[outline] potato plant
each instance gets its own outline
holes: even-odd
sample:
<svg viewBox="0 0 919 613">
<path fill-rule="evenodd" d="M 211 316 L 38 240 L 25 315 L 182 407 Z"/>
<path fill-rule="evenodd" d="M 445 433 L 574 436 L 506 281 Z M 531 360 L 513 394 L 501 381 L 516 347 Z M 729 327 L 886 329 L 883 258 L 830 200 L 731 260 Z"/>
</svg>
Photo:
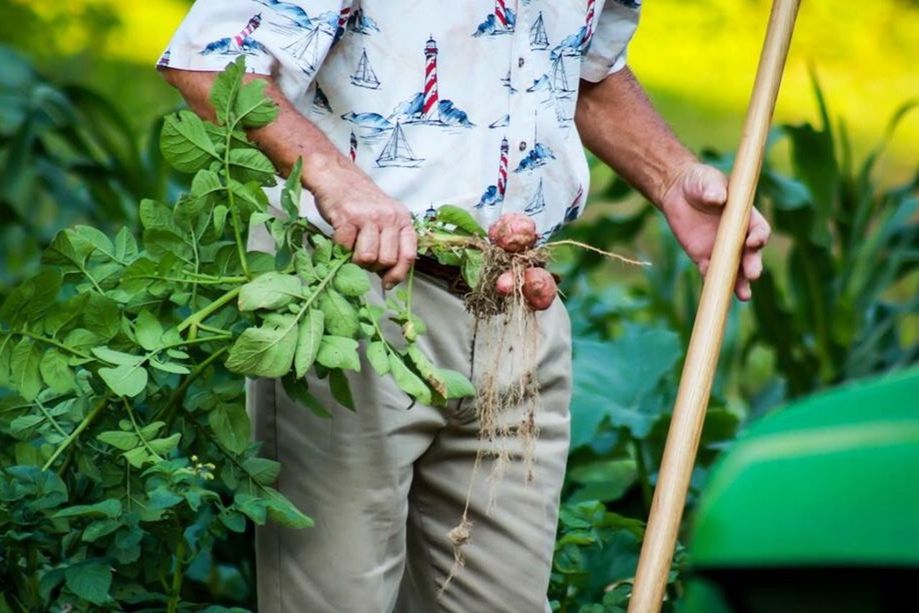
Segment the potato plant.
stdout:
<svg viewBox="0 0 919 613">
<path fill-rule="evenodd" d="M 280 472 L 279 463 L 259 457 L 243 402 L 245 376 L 281 378 L 288 393 L 316 412 L 329 413 L 311 394 L 303 375 L 311 371 L 326 379 L 339 405 L 355 410 L 345 372 L 362 368 L 361 353 L 380 376 L 390 376 L 406 394 L 406 407 L 415 401 L 437 404 L 475 392 L 464 375 L 436 367 L 414 342 L 425 326 L 411 311 L 411 287 L 392 293 L 382 307 L 368 301 L 372 281 L 366 271 L 350 262 L 350 255 L 298 216 L 299 164 L 285 184 L 281 200 L 285 216 L 270 216 L 263 187 L 275 181 L 273 163 L 248 141 L 245 130 L 270 123 L 277 113 L 260 80 L 243 84 L 244 64 L 238 60 L 219 76 L 210 95 L 218 121 L 208 124 L 187 110 L 166 117 L 161 136 L 162 154 L 176 170 L 194 174 L 190 191 L 171 204 L 150 200 L 140 202 L 141 237 L 123 228 L 114 237 L 86 225 L 60 231 L 44 254 L 42 271 L 13 290 L 0 308 L 0 436 L 0 575 L 3 579 L 0 610 L 169 610 L 204 607 L 181 601 L 184 570 L 217 539 L 269 520 L 304 528 L 312 522 L 271 486 Z M 417 221 L 423 248 L 443 261 L 460 264 L 474 285 L 482 256 L 471 244 L 484 233 L 465 212 L 445 206 L 434 219 Z M 276 242 L 276 254 L 247 252 L 244 241 L 251 227 L 265 225 Z M 401 339 L 389 339 L 382 330 L 389 319 L 401 325 Z"/>
</svg>

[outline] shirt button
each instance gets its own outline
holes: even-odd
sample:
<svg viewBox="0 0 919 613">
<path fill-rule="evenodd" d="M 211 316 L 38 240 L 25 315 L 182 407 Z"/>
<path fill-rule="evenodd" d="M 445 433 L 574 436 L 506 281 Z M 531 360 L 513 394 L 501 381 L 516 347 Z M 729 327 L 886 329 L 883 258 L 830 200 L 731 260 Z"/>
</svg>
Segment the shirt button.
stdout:
<svg viewBox="0 0 919 613">
<path fill-rule="evenodd" d="M 525 63 L 525 59 L 522 57 L 521 56 L 518 60 L 518 67 L 523 67 Z"/>
<path fill-rule="evenodd" d="M 520 151 L 525 151 L 527 147 L 527 145 L 526 141 L 521 141 L 518 147 Z"/>
</svg>

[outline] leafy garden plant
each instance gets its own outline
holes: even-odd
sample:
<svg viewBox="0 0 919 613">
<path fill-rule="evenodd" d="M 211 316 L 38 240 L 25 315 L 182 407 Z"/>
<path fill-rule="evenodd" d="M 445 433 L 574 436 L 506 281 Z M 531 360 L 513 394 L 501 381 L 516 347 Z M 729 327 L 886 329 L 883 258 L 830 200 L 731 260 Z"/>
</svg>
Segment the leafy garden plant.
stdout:
<svg viewBox="0 0 919 613">
<path fill-rule="evenodd" d="M 184 110 L 166 118 L 161 135 L 161 152 L 174 169 L 194 175 L 190 190 L 171 205 L 151 199 L 140 202 L 141 238 L 124 228 L 112 237 L 91 226 L 77 226 L 58 233 L 42 257 L 43 269 L 11 292 L 0 308 L 0 386 L 8 390 L 0 399 L 0 570 L 4 580 L 0 611 L 123 609 L 178 610 L 191 605 L 182 601 L 184 571 L 219 538 L 271 520 L 292 527 L 308 527 L 311 521 L 273 487 L 280 464 L 258 456 L 244 404 L 244 376 L 281 378 L 288 393 L 316 411 L 327 413 L 311 395 L 303 375 L 311 371 L 326 379 L 338 404 L 355 409 L 345 371 L 361 369 L 360 353 L 380 376 L 391 376 L 410 401 L 437 404 L 475 392 L 463 374 L 436 367 L 415 342 L 425 324 L 411 312 L 410 283 L 380 306 L 367 300 L 372 285 L 368 272 L 350 262 L 350 254 L 298 216 L 299 164 L 286 181 L 280 201 L 286 216 L 270 216 L 263 187 L 275 181 L 273 163 L 248 141 L 245 130 L 268 124 L 278 113 L 259 79 L 243 84 L 244 65 L 240 59 L 219 76 L 210 96 L 218 121 L 213 125 Z M 422 248 L 441 259 L 462 265 L 468 281 L 475 286 L 482 259 L 470 238 L 484 233 L 462 210 L 443 206 L 434 218 L 417 221 Z M 247 252 L 244 240 L 254 226 L 265 226 L 275 240 L 275 254 Z M 389 319 L 401 325 L 401 338 L 392 341 L 382 330 Z"/>
</svg>

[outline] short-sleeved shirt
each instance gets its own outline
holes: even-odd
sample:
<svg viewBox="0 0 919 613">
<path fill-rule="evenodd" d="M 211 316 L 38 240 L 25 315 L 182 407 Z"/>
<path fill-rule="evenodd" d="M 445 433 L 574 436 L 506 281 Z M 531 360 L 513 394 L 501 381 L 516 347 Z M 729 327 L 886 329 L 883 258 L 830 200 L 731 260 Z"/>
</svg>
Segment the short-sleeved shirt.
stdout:
<svg viewBox="0 0 919 613">
<path fill-rule="evenodd" d="M 159 65 L 192 70 L 220 70 L 242 53 L 249 71 L 275 75 L 285 96 L 390 196 L 404 203 L 414 214 L 423 215 L 446 203 L 468 208 L 485 224 L 504 212 L 518 211 L 533 217 L 543 239 L 582 212 L 588 188 L 588 166 L 574 120 L 580 78 L 594 83 L 625 66 L 626 48 L 637 25 L 641 0 L 304 0 L 197 0 L 159 61 Z M 316 220 L 315 208 L 309 197 L 301 205 L 302 213 Z"/>
</svg>

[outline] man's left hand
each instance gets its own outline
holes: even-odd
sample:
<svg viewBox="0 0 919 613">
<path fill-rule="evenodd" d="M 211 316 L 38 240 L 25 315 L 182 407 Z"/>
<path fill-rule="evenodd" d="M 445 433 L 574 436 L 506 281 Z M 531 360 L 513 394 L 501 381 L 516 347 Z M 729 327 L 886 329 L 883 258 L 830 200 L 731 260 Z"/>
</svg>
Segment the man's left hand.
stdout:
<svg viewBox="0 0 919 613">
<path fill-rule="evenodd" d="M 660 206 L 675 237 L 704 276 L 708 268 L 721 216 L 727 197 L 727 178 L 721 171 L 709 165 L 693 162 L 682 168 L 665 191 Z M 754 207 L 751 213 L 734 290 L 740 300 L 746 301 L 752 297 L 750 283 L 760 277 L 762 270 L 762 250 L 771 235 L 770 226 L 760 212 Z"/>
</svg>

